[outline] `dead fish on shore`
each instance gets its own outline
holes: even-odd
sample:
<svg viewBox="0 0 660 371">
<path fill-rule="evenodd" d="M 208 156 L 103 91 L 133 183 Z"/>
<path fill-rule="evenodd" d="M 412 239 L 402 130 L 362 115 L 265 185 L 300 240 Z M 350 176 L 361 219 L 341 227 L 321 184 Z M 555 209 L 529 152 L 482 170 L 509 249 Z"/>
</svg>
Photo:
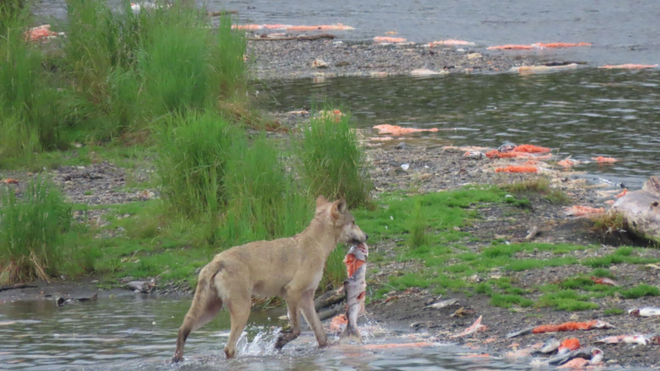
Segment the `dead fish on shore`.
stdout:
<svg viewBox="0 0 660 371">
<path fill-rule="evenodd" d="M 458 300 L 456 299 L 449 299 L 445 300 L 428 305 L 426 308 L 440 309 L 458 304 Z"/>
<path fill-rule="evenodd" d="M 649 317 L 654 316 L 660 316 L 660 308 L 656 307 L 645 307 L 641 308 L 633 308 L 628 310 L 628 313 L 633 316 Z"/>
<path fill-rule="evenodd" d="M 553 337 L 547 340 L 546 341 L 540 349 L 534 352 L 535 353 L 547 354 L 551 353 L 555 351 L 559 348 L 561 344 L 557 339 Z"/>
<path fill-rule="evenodd" d="M 351 247 L 344 260 L 347 267 L 348 279 L 344 281 L 344 290 L 346 294 L 347 306 L 346 316 L 348 320 L 346 327 L 340 336 L 340 342 L 351 340 L 363 342 L 357 326 L 357 321 L 359 316 L 365 313 L 366 279 L 366 263 L 368 256 L 368 247 L 365 242 Z"/>
<path fill-rule="evenodd" d="M 565 368 L 574 367 L 582 367 L 588 364 L 593 365 L 598 364 L 602 362 L 603 356 L 603 351 L 598 348 L 592 347 L 590 348 L 580 349 L 561 355 L 552 358 L 547 362 L 551 365 L 569 365 Z M 577 361 L 571 364 L 570 362 L 577 359 L 582 359 L 582 361 Z"/>
<path fill-rule="evenodd" d="M 463 337 L 469 335 L 479 332 L 487 331 L 488 327 L 486 326 L 481 324 L 482 316 L 478 316 L 480 317 L 474 322 L 475 323 L 463 331 L 457 334 L 452 335 L 451 338 Z"/>
<path fill-rule="evenodd" d="M 594 283 L 603 285 L 612 286 L 620 286 L 617 282 L 611 279 L 604 277 L 605 278 L 594 277 L 590 277 L 590 278 Z"/>
<path fill-rule="evenodd" d="M 647 345 L 653 342 L 656 337 L 656 334 L 639 335 L 627 335 L 611 336 L 600 339 L 594 343 L 617 344 L 622 343 L 643 345 Z"/>
<path fill-rule="evenodd" d="M 125 284 L 125 287 L 132 290 L 137 293 L 148 293 L 152 291 L 155 287 L 155 283 L 152 281 L 132 281 Z"/>
<path fill-rule="evenodd" d="M 567 322 L 557 325 L 544 325 L 532 327 L 517 331 L 508 333 L 505 338 L 512 338 L 529 334 L 535 334 L 551 332 L 560 332 L 597 329 L 607 329 L 614 328 L 614 326 L 606 322 L 599 320 L 591 320 L 593 321 L 581 322 Z"/>
</svg>

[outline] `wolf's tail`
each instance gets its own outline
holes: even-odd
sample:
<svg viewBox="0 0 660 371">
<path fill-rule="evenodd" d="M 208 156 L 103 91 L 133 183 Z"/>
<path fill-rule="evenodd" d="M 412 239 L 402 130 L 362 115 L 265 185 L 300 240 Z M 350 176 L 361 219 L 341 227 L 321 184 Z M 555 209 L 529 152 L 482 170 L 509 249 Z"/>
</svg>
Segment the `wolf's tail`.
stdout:
<svg viewBox="0 0 660 371">
<path fill-rule="evenodd" d="M 359 343 L 362 343 L 362 339 L 361 334 L 360 334 L 356 324 L 350 323 L 349 322 L 346 326 L 345 330 L 341 333 L 340 338 L 340 342 L 346 342 L 352 340 Z"/>
</svg>

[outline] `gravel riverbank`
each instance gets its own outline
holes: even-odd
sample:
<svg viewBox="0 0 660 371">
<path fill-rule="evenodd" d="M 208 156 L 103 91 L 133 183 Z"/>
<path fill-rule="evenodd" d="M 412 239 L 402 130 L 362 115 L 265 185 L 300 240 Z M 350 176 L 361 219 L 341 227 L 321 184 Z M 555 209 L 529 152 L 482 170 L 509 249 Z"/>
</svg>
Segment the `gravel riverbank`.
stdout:
<svg viewBox="0 0 660 371">
<path fill-rule="evenodd" d="M 485 48 L 477 48 L 469 46 L 461 47 L 437 47 L 429 48 L 422 44 L 388 44 L 345 42 L 338 39 L 310 40 L 249 41 L 248 46 L 248 60 L 251 64 L 252 77 L 259 79 L 315 78 L 341 76 L 364 76 L 383 77 L 389 75 L 410 74 L 423 76 L 433 74 L 460 73 L 494 73 L 507 72 L 516 67 L 525 66 L 560 65 L 566 62 L 554 60 L 551 56 L 542 57 L 523 55 L 518 53 L 506 54 L 486 52 Z"/>
</svg>

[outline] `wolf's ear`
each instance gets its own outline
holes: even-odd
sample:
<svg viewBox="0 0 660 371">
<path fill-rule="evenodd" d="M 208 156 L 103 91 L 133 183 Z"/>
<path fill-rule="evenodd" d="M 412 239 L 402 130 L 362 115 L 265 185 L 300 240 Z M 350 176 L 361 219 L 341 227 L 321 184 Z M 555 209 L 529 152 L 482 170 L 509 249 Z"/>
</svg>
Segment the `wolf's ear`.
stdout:
<svg viewBox="0 0 660 371">
<path fill-rule="evenodd" d="M 334 202 L 331 209 L 331 216 L 333 220 L 337 220 L 339 218 L 340 214 L 344 214 L 346 211 L 346 203 L 345 199 L 341 199 L 339 200 Z"/>
<path fill-rule="evenodd" d="M 316 206 L 317 208 L 327 203 L 329 201 L 322 195 L 320 195 L 316 200 Z"/>
<path fill-rule="evenodd" d="M 337 206 L 339 212 L 343 214 L 347 211 L 347 205 L 346 200 L 342 198 L 336 202 Z"/>
</svg>

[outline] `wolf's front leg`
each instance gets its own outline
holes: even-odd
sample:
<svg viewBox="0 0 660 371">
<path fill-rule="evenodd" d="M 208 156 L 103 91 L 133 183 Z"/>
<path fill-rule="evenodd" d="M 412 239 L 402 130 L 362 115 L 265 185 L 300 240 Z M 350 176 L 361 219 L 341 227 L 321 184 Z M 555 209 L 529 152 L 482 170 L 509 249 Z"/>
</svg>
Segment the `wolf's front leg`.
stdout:
<svg viewBox="0 0 660 371">
<path fill-rule="evenodd" d="M 281 349 L 288 343 L 292 341 L 297 338 L 300 334 L 299 313 L 299 303 L 300 299 L 299 296 L 287 295 L 286 302 L 287 303 L 288 315 L 290 323 L 290 330 L 282 330 L 279 336 L 275 345 L 275 349 Z"/>
</svg>

